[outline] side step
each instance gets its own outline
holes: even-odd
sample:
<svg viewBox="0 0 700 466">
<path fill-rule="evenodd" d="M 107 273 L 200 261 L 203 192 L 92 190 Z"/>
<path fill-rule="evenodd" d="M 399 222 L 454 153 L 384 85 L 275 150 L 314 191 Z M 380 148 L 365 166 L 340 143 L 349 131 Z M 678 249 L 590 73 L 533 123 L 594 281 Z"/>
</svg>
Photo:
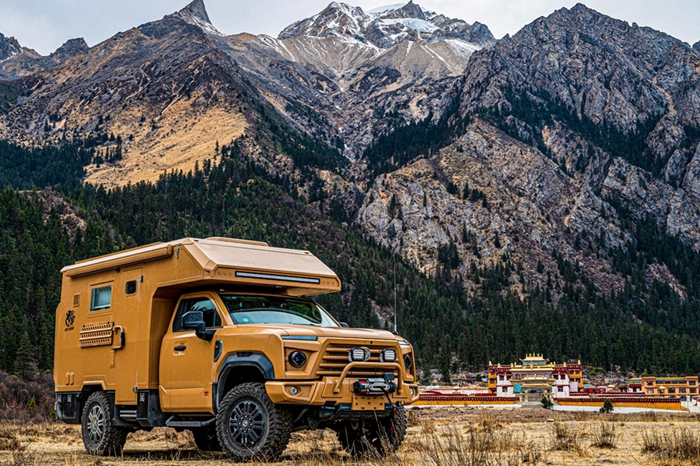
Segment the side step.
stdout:
<svg viewBox="0 0 700 466">
<path fill-rule="evenodd" d="M 137 420 L 137 410 L 120 410 L 119 413 L 119 417 L 125 421 L 134 422 Z"/>
<path fill-rule="evenodd" d="M 215 423 L 216 419 L 215 417 L 204 421 L 193 421 L 175 420 L 176 416 L 173 416 L 166 421 L 166 426 L 170 427 L 179 428 L 197 428 L 206 427 L 211 425 Z"/>
</svg>

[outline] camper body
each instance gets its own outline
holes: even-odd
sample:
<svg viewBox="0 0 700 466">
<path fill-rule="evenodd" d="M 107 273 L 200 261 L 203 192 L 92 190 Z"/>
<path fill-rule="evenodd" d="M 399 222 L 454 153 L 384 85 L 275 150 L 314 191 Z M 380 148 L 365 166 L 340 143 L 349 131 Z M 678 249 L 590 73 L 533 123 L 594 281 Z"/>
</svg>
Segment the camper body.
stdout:
<svg viewBox="0 0 700 466">
<path fill-rule="evenodd" d="M 403 339 L 385 331 L 345 328 L 308 297 L 341 290 L 339 278 L 309 251 L 273 248 L 264 243 L 224 238 L 188 239 L 159 243 L 83 261 L 64 268 L 61 301 L 56 311 L 55 377 L 57 417 L 66 423 L 81 423 L 86 449 L 97 454 L 119 454 L 129 431 L 164 426 L 191 430 L 200 449 L 223 449 L 233 460 L 274 459 L 283 452 L 292 430 L 332 428 L 347 451 L 361 453 L 370 447 L 384 453 L 399 446 L 405 431 L 404 406 L 418 397 L 412 347 Z"/>
</svg>

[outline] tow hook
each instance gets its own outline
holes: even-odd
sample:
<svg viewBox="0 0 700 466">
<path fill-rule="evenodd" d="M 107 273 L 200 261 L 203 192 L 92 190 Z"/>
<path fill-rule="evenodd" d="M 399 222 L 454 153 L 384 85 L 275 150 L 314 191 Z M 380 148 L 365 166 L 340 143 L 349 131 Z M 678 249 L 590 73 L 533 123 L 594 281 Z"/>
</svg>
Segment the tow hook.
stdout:
<svg viewBox="0 0 700 466">
<path fill-rule="evenodd" d="M 354 393 L 362 395 L 386 395 L 395 392 L 397 387 L 394 381 L 395 377 L 395 374 L 384 374 L 384 376 L 380 378 L 370 378 L 356 381 L 354 384 Z"/>
</svg>

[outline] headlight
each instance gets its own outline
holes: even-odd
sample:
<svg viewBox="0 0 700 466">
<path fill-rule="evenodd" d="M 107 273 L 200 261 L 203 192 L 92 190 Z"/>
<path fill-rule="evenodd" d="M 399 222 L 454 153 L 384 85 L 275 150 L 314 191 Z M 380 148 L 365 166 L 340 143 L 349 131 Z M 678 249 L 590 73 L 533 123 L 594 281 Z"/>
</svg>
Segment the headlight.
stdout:
<svg viewBox="0 0 700 466">
<path fill-rule="evenodd" d="M 348 355 L 349 362 L 358 361 L 369 361 L 371 354 L 369 348 L 365 347 L 356 347 L 351 349 Z"/>
<path fill-rule="evenodd" d="M 407 371 L 411 370 L 412 366 L 412 359 L 410 354 L 407 354 L 403 356 L 404 365 Z"/>
<path fill-rule="evenodd" d="M 396 360 L 396 351 L 393 349 L 386 348 L 388 349 L 383 349 L 380 357 L 380 361 L 383 362 L 395 362 Z"/>
<path fill-rule="evenodd" d="M 305 353 L 297 350 L 292 352 L 289 356 L 289 361 L 291 365 L 297 368 L 301 368 L 306 364 L 307 360 Z"/>
</svg>

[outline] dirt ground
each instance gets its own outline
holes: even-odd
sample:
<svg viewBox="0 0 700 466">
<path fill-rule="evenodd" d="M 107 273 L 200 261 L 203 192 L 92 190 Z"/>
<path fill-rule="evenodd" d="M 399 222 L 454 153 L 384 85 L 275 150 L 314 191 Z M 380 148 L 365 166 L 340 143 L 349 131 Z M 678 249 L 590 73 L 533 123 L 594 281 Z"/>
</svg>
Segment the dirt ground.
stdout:
<svg viewBox="0 0 700 466">
<path fill-rule="evenodd" d="M 282 459 L 284 465 L 335 465 L 352 464 L 375 465 L 469 465 L 492 466 L 539 465 L 644 465 L 663 466 L 700 465 L 700 415 L 684 413 L 609 414 L 549 411 L 542 409 L 498 409 L 445 407 L 409 410 L 409 427 L 406 441 L 396 454 L 388 458 L 366 458 L 354 460 L 340 448 L 333 432 L 327 430 L 295 433 Z M 85 454 L 79 427 L 60 424 L 0 424 L 0 465 L 103 465 L 122 464 L 167 465 L 173 464 L 202 465 L 230 464 L 225 455 L 198 452 L 189 432 L 178 432 L 166 428 L 130 434 L 123 455 L 118 458 L 99 458 Z"/>
</svg>

